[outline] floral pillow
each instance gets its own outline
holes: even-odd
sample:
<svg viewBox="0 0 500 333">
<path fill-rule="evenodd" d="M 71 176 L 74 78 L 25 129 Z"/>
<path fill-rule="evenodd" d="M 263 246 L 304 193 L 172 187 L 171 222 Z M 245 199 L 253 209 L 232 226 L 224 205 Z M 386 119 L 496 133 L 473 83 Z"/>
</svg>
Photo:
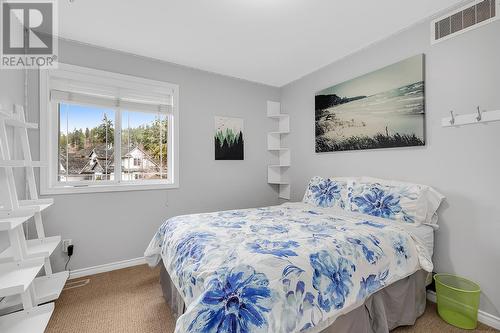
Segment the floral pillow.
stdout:
<svg viewBox="0 0 500 333">
<path fill-rule="evenodd" d="M 321 207 L 338 207 L 344 209 L 346 205 L 347 191 L 347 181 L 342 179 L 314 177 L 310 180 L 302 202 L 315 205 Z"/>
<path fill-rule="evenodd" d="M 387 181 L 365 177 L 359 182 L 354 183 L 348 194 L 348 198 L 349 210 L 383 218 L 414 224 L 433 223 L 429 217 L 435 216 L 436 211 L 444 197 L 430 187 L 418 184 L 404 183 L 392 181 Z"/>
</svg>

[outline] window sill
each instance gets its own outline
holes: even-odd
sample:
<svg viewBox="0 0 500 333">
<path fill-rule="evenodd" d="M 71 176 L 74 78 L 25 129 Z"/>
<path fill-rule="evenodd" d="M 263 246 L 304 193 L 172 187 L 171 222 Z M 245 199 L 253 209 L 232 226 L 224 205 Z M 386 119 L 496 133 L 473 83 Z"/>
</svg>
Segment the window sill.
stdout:
<svg viewBox="0 0 500 333">
<path fill-rule="evenodd" d="M 178 183 L 163 183 L 129 184 L 123 183 L 121 184 L 92 185 L 84 186 L 57 186 L 46 188 L 41 188 L 41 194 L 44 195 L 71 194 L 88 193 L 111 192 L 124 192 L 133 191 L 156 190 L 162 190 L 179 188 Z"/>
</svg>

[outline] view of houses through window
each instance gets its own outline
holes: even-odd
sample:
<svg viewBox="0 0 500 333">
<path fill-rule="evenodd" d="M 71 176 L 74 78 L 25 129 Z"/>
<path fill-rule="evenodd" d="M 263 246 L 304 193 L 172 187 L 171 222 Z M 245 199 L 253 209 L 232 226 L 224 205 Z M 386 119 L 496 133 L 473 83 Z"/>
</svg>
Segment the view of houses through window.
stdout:
<svg viewBox="0 0 500 333">
<path fill-rule="evenodd" d="M 160 116 L 154 113 L 123 111 L 122 116 L 121 157 L 122 155 L 122 180 L 151 179 L 167 179 L 167 120 L 166 115 Z"/>
<path fill-rule="evenodd" d="M 99 107 L 65 103 L 59 103 L 59 162 L 58 181 L 63 182 L 71 182 L 88 181 L 93 182 L 118 180 L 123 181 L 167 179 L 167 138 L 168 122 L 166 114 L 152 113 L 110 109 Z M 120 161 L 115 161 L 115 150 L 117 149 L 115 140 L 116 120 L 119 112 L 121 116 L 121 134 Z M 121 167 L 121 173 L 118 178 L 115 171 Z"/>
</svg>

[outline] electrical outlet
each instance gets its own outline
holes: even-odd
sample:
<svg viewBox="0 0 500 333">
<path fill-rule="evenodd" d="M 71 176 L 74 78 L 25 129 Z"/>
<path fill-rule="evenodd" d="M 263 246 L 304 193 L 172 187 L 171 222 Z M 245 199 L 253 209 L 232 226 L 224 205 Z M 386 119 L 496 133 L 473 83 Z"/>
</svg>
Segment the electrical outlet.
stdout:
<svg viewBox="0 0 500 333">
<path fill-rule="evenodd" d="M 69 252 L 68 251 L 68 246 L 71 245 L 72 245 L 72 239 L 66 239 L 62 240 L 62 251 L 65 253 Z"/>
</svg>

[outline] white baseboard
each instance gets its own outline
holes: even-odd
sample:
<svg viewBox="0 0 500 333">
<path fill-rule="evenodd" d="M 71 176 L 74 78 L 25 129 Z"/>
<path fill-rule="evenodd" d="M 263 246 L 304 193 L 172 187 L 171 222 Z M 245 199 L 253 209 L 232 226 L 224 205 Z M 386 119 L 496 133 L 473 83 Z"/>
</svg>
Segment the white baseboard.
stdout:
<svg viewBox="0 0 500 333">
<path fill-rule="evenodd" d="M 495 316 L 491 314 L 485 312 L 479 309 L 478 314 L 478 321 L 484 324 L 494 328 L 500 330 L 500 317 Z M 427 299 L 432 302 L 436 304 L 436 295 L 434 291 L 427 291 Z"/>
<path fill-rule="evenodd" d="M 111 263 L 89 267 L 88 268 L 78 269 L 70 271 L 69 279 L 73 279 L 95 274 L 107 272 L 120 269 L 139 265 L 146 264 L 144 257 L 139 257 L 141 258 L 130 259 Z"/>
</svg>

